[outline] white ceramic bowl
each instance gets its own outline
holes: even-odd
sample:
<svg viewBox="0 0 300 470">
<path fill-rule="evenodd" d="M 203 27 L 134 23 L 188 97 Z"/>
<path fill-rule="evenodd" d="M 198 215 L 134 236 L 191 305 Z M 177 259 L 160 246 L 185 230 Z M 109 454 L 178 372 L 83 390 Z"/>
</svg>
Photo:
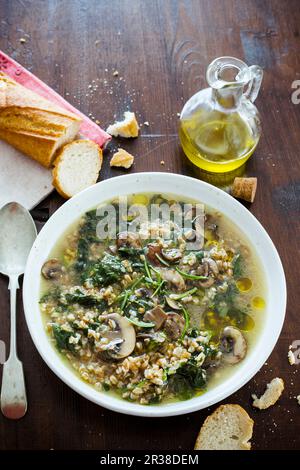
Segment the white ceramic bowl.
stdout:
<svg viewBox="0 0 300 470">
<path fill-rule="evenodd" d="M 27 264 L 23 286 L 23 294 L 25 313 L 28 327 L 34 343 L 44 360 L 57 376 L 74 390 L 89 400 L 112 410 L 133 415 L 154 417 L 180 415 L 210 406 L 224 399 L 239 389 L 252 378 L 265 362 L 275 346 L 283 324 L 286 306 L 286 286 L 284 273 L 279 256 L 269 236 L 253 215 L 231 196 L 216 187 L 190 177 L 167 173 L 137 173 L 110 179 L 99 183 L 85 190 L 67 202 L 52 215 L 39 234 L 32 248 Z M 261 261 L 265 274 L 267 286 L 267 303 L 266 320 L 259 338 L 254 346 L 235 373 L 214 388 L 202 395 L 186 401 L 153 406 L 145 406 L 128 402 L 98 391 L 78 378 L 72 370 L 66 366 L 51 344 L 44 328 L 39 307 L 40 283 L 40 274 L 41 268 L 59 237 L 63 234 L 65 230 L 85 212 L 100 203 L 120 195 L 145 192 L 170 193 L 198 200 L 220 211 L 242 230 L 251 242 Z"/>
</svg>

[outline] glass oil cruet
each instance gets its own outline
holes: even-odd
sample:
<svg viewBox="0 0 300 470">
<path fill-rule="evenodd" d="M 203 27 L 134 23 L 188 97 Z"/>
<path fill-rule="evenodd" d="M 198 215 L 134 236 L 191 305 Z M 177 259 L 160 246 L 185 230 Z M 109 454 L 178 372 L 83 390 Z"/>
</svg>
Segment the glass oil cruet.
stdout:
<svg viewBox="0 0 300 470">
<path fill-rule="evenodd" d="M 180 116 L 179 136 L 185 154 L 193 164 L 205 171 L 216 173 L 223 173 L 235 170 L 244 164 L 253 153 L 258 143 L 261 133 L 260 117 L 257 108 L 253 103 L 257 96 L 261 85 L 263 74 L 262 68 L 256 65 L 248 66 L 241 60 L 231 57 L 221 57 L 216 59 L 208 66 L 206 78 L 210 88 L 203 89 L 191 97 L 184 106 Z"/>
</svg>

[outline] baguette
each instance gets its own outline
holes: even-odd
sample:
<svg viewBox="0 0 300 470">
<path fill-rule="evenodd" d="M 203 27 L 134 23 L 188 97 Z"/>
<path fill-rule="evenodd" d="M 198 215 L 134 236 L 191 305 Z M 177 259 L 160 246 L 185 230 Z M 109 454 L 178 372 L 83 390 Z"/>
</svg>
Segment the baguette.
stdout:
<svg viewBox="0 0 300 470">
<path fill-rule="evenodd" d="M 67 143 L 72 141 L 78 132 L 81 121 L 81 118 L 42 97 L 34 92 L 19 84 L 9 77 L 0 72 L 0 138 L 38 162 L 48 168 L 52 165 L 57 150 Z"/>
<path fill-rule="evenodd" d="M 96 183 L 98 178 L 102 163 L 102 150 L 97 144 L 89 140 L 76 140 L 64 146 L 60 151 L 54 163 L 53 174 L 53 185 L 64 198 L 70 198 L 82 190 Z"/>
</svg>

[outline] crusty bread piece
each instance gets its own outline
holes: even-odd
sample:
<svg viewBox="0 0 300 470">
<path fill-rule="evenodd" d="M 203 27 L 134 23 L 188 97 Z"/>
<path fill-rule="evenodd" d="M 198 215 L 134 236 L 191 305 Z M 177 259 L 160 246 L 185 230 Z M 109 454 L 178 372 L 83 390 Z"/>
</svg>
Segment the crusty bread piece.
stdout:
<svg viewBox="0 0 300 470">
<path fill-rule="evenodd" d="M 119 148 L 119 150 L 115 153 L 113 155 L 110 161 L 110 166 L 113 167 L 121 167 L 127 169 L 129 169 L 132 165 L 134 161 L 134 156 L 125 150 L 121 148 Z"/>
<path fill-rule="evenodd" d="M 98 178 L 102 163 L 102 150 L 97 144 L 89 140 L 76 140 L 64 146 L 59 153 L 54 163 L 53 174 L 53 185 L 64 198 L 70 198 L 82 190 L 96 183 Z"/>
<path fill-rule="evenodd" d="M 266 390 L 263 395 L 259 398 L 254 394 L 252 394 L 253 401 L 252 405 L 260 410 L 269 408 L 269 407 L 274 405 L 278 400 L 283 392 L 284 388 L 284 383 L 282 379 L 277 377 L 272 380 L 267 386 Z"/>
<path fill-rule="evenodd" d="M 124 114 L 124 120 L 118 121 L 107 128 L 106 132 L 111 135 L 116 137 L 121 136 L 119 137 L 132 138 L 137 137 L 139 132 L 139 127 L 134 112 L 126 111 Z"/>
<path fill-rule="evenodd" d="M 195 448 L 197 450 L 251 450 L 251 445 L 250 440 L 252 436 L 254 422 L 243 408 L 238 405 L 232 404 L 220 405 L 211 415 L 207 417 L 202 426 L 196 441 Z"/>
<path fill-rule="evenodd" d="M 4 140 L 19 150 L 37 161 L 46 167 L 50 167 L 53 161 L 56 151 L 65 144 L 72 141 L 78 132 L 81 120 L 78 116 L 54 104 L 32 91 L 19 84 L 9 77 L 0 72 L 0 138 Z"/>
</svg>

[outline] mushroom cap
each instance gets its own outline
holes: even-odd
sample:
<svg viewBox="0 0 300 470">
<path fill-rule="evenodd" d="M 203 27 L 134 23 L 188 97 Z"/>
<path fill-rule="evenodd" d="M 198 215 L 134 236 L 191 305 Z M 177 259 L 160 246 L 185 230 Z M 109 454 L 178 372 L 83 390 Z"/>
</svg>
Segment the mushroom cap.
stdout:
<svg viewBox="0 0 300 470">
<path fill-rule="evenodd" d="M 58 259 L 54 258 L 46 261 L 43 265 L 41 269 L 41 272 L 44 278 L 48 280 L 56 280 L 60 278 L 62 276 L 63 272 L 63 267 L 61 263 Z"/>
<path fill-rule="evenodd" d="M 185 290 L 185 283 L 184 279 L 175 269 L 167 268 L 159 268 L 159 271 L 163 279 L 169 283 L 173 286 L 179 291 L 181 291 Z"/>
<path fill-rule="evenodd" d="M 130 355 L 134 349 L 136 342 L 136 337 L 135 330 L 132 324 L 124 317 L 117 313 L 110 313 L 102 316 L 106 321 L 111 320 L 115 323 L 116 327 L 112 330 L 104 333 L 103 336 L 109 338 L 112 348 L 105 351 L 106 355 L 113 359 L 121 359 L 126 357 Z"/>
<path fill-rule="evenodd" d="M 182 258 L 182 253 L 179 249 L 175 248 L 171 248 L 169 249 L 162 249 L 161 252 L 162 255 L 165 260 L 171 262 L 175 262 Z"/>
<path fill-rule="evenodd" d="M 166 302 L 169 307 L 173 310 L 179 310 L 183 309 L 181 307 L 176 300 L 175 300 L 170 297 L 165 297 Z"/>
<path fill-rule="evenodd" d="M 246 355 L 247 351 L 247 343 L 245 337 L 239 329 L 232 326 L 228 326 L 224 328 L 220 338 L 220 348 L 223 354 L 223 359 L 225 363 L 231 364 L 235 364 L 243 360 Z"/>
<path fill-rule="evenodd" d="M 174 312 L 168 312 L 167 314 L 167 318 L 164 323 L 164 327 L 163 328 L 167 336 L 170 340 L 177 340 L 181 335 L 184 329 L 185 325 L 185 321 L 183 317 L 183 316 L 178 313 Z"/>
<path fill-rule="evenodd" d="M 157 330 L 161 328 L 165 321 L 167 317 L 167 315 L 163 309 L 158 305 L 153 308 L 147 311 L 144 315 L 143 319 L 147 322 L 151 322 L 155 324 L 155 325 L 154 329 Z"/>
</svg>

